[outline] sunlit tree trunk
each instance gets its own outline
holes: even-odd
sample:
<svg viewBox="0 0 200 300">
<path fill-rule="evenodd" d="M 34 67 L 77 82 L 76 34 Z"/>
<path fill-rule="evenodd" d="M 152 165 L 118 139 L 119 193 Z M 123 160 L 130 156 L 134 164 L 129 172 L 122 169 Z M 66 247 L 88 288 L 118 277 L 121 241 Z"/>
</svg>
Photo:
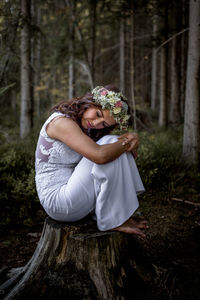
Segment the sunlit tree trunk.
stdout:
<svg viewBox="0 0 200 300">
<path fill-rule="evenodd" d="M 22 17 L 21 42 L 21 46 L 20 44 L 21 50 L 21 100 L 20 123 L 20 137 L 23 138 L 27 136 L 30 133 L 31 127 L 32 110 L 31 105 L 31 84 L 30 79 L 31 75 L 30 58 L 30 37 L 29 26 L 28 22 L 30 19 L 30 4 L 28 0 L 21 0 L 21 13 Z"/>
<path fill-rule="evenodd" d="M 160 100 L 159 119 L 159 126 L 161 126 L 166 127 L 167 125 L 168 118 L 167 99 L 167 52 L 166 47 L 162 47 L 160 53 Z"/>
<path fill-rule="evenodd" d="M 120 23 L 120 91 L 125 92 L 125 41 L 124 24 L 124 18 L 121 18 Z"/>
<path fill-rule="evenodd" d="M 184 128 L 183 154 L 184 161 L 190 165 L 198 164 L 199 160 L 200 146 L 200 131 L 200 103 L 199 105 L 200 97 L 199 71 L 200 65 L 200 6 L 200 0 L 190 0 L 189 19 L 189 37 L 188 48 L 187 67 L 186 86 L 185 105 Z"/>
<path fill-rule="evenodd" d="M 170 122 L 173 122 L 171 123 L 175 124 L 180 122 L 180 99 L 179 88 L 178 69 L 178 65 L 176 59 L 176 38 L 174 38 L 171 43 L 171 51 L 170 60 L 171 58 L 170 64 L 171 68 L 170 69 L 170 79 L 171 83 L 170 98 Z"/>
</svg>

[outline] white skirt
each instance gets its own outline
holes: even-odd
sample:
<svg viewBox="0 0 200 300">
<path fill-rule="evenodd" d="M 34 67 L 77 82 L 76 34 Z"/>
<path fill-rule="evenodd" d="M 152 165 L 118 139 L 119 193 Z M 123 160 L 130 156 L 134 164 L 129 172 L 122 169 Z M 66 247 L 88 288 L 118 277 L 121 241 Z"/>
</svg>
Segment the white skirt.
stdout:
<svg viewBox="0 0 200 300">
<path fill-rule="evenodd" d="M 59 190 L 53 202 L 53 207 L 44 207 L 44 208 L 49 216 L 56 220 L 66 222 L 72 222 L 82 219 L 90 213 L 94 211 L 98 229 L 104 231 L 109 230 L 121 225 L 135 212 L 139 205 L 137 197 L 137 194 L 144 192 L 144 187 L 142 182 L 134 159 L 131 153 L 125 153 L 113 161 L 108 163 L 99 165 L 83 157 L 72 174 L 67 184 L 62 186 Z M 111 135 L 107 135 L 100 139 L 97 143 L 101 145 L 117 142 L 117 136 Z"/>
</svg>

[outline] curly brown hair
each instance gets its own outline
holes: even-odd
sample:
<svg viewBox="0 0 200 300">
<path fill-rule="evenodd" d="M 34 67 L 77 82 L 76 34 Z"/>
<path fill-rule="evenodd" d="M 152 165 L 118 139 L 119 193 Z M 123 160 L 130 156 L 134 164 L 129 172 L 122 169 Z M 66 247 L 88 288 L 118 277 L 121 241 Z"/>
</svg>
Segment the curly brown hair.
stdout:
<svg viewBox="0 0 200 300">
<path fill-rule="evenodd" d="M 76 97 L 68 101 L 64 101 L 59 103 L 52 108 L 51 111 L 56 112 L 60 112 L 67 115 L 68 116 L 79 125 L 79 127 L 83 130 L 81 122 L 82 117 L 84 113 L 88 108 L 96 106 L 97 107 L 101 107 L 101 106 L 95 103 L 93 97 L 91 93 L 88 93 L 84 96 L 80 97 Z M 89 136 L 94 140 L 96 141 L 97 140 L 103 136 L 109 134 L 117 125 L 118 124 L 101 129 L 93 129 L 91 128 L 85 133 Z M 106 85 L 105 88 L 106 89 L 110 91 L 119 92 L 119 90 L 113 85 Z"/>
</svg>

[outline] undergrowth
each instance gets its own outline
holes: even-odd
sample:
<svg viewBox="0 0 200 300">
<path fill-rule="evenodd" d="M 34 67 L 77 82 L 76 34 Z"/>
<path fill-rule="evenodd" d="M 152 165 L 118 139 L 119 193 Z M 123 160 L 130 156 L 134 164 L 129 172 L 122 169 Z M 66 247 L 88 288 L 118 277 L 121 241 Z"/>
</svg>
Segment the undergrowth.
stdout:
<svg viewBox="0 0 200 300">
<path fill-rule="evenodd" d="M 12 142 L 4 144 L 0 146 L 0 171 L 1 175 L 0 180 L 0 187 L 1 191 L 0 196 L 0 227 L 19 226 L 32 226 L 39 216 L 38 212 L 40 207 L 36 192 L 34 176 L 35 178 L 34 165 L 34 154 L 36 146 L 35 138 L 31 136 L 23 140 L 16 140 Z"/>
<path fill-rule="evenodd" d="M 34 154 L 36 146 L 38 131 L 37 129 L 37 133 L 23 140 L 18 140 L 8 143 L 4 142 L 0 147 L 0 170 L 1 174 L 0 185 L 1 190 L 0 199 L 0 226 L 31 226 L 34 224 L 41 213 L 41 207 L 36 192 L 34 177 L 35 176 L 34 167 Z M 184 178 L 186 172 L 182 165 L 181 159 L 182 141 L 182 130 L 180 128 L 175 130 L 171 129 L 166 131 L 158 130 L 154 133 L 140 132 L 140 140 L 139 155 L 136 162 L 143 182 L 147 191 L 157 191 L 167 193 L 172 189 L 176 188 L 177 177 Z M 189 176 L 195 178 L 192 172 Z"/>
<path fill-rule="evenodd" d="M 174 174 L 177 173 L 182 166 L 181 156 L 182 150 L 182 130 L 180 129 L 178 130 L 170 129 L 165 131 L 161 130 L 158 130 L 154 133 L 142 132 L 139 134 L 140 138 L 140 142 L 139 153 L 137 161 L 137 165 L 142 179 L 147 190 L 167 190 L 172 183 Z"/>
</svg>

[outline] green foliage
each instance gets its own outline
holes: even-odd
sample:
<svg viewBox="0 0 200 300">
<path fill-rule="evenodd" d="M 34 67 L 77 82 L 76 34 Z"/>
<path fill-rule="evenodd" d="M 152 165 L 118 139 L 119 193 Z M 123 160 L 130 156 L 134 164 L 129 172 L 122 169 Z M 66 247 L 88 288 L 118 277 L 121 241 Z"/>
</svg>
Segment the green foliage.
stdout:
<svg viewBox="0 0 200 300">
<path fill-rule="evenodd" d="M 1 192 L 0 197 L 0 226 L 32 225 L 41 219 L 41 207 L 38 200 L 35 187 L 34 156 L 36 145 L 36 140 L 33 136 L 21 141 L 17 141 L 9 144 L 5 144 L 0 147 L 0 170 L 1 174 L 0 183 Z M 137 161 L 137 165 L 144 184 L 147 191 L 159 192 L 168 193 L 176 190 L 178 184 L 182 187 L 185 194 L 185 186 L 195 190 L 199 189 L 199 184 L 200 172 L 191 185 L 191 178 L 194 178 L 194 171 L 189 173 L 184 167 L 181 161 L 182 141 L 182 128 L 178 128 L 165 131 L 156 129 L 154 133 L 143 132 L 139 133 L 140 139 L 139 155 Z M 193 192 L 190 189 L 190 194 Z"/>
<path fill-rule="evenodd" d="M 167 189 L 173 180 L 174 174 L 181 165 L 182 138 L 182 130 L 180 129 L 177 130 L 171 129 L 170 130 L 153 133 L 142 132 L 140 135 L 140 140 L 139 155 L 137 161 L 137 165 L 140 172 L 141 177 L 147 190 L 152 189 L 161 191 Z"/>
<path fill-rule="evenodd" d="M 39 203 L 37 196 L 35 186 L 34 175 L 34 157 L 35 145 L 31 139 L 26 139 L 26 140 L 12 144 L 8 144 L 1 146 L 0 151 L 0 170 L 1 174 L 0 183 L 1 192 L 0 197 L 0 225 L 2 226 L 7 225 L 5 226 L 32 225 L 36 221 L 38 209 L 40 208 Z"/>
</svg>

